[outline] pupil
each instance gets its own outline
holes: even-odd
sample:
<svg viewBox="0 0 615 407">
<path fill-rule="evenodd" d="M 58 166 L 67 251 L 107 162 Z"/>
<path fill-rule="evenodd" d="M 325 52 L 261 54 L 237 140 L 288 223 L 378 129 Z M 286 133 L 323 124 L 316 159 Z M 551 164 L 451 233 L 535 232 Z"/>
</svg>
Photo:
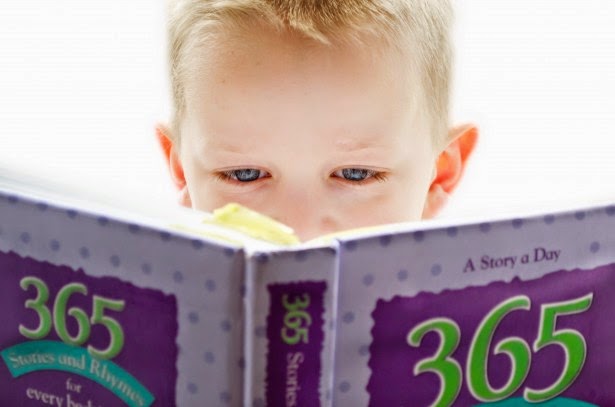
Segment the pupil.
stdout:
<svg viewBox="0 0 615 407">
<path fill-rule="evenodd" d="M 260 170 L 254 169 L 239 169 L 241 170 L 236 170 L 235 169 L 234 174 L 238 181 L 243 182 L 248 182 L 253 181 L 259 178 L 260 172 Z"/>
<path fill-rule="evenodd" d="M 355 169 L 351 168 L 349 169 L 344 169 L 343 168 L 342 173 L 345 179 L 353 181 L 360 181 L 365 179 L 368 175 L 368 170 L 362 169 Z"/>
</svg>

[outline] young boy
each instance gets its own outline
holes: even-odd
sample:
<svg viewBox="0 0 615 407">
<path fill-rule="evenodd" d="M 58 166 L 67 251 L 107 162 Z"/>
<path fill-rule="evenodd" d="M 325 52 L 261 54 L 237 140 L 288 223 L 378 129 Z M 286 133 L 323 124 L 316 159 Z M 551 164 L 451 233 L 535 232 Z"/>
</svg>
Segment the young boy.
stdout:
<svg viewBox="0 0 615 407">
<path fill-rule="evenodd" d="M 169 32 L 170 71 L 175 113 L 169 126 L 157 125 L 157 133 L 174 183 L 180 191 L 180 204 L 209 212 L 229 202 L 237 202 L 291 226 L 303 240 L 345 229 L 434 217 L 458 182 L 478 136 L 476 128 L 467 124 L 447 131 L 451 56 L 449 35 L 452 10 L 447 0 L 171 0 Z"/>
</svg>

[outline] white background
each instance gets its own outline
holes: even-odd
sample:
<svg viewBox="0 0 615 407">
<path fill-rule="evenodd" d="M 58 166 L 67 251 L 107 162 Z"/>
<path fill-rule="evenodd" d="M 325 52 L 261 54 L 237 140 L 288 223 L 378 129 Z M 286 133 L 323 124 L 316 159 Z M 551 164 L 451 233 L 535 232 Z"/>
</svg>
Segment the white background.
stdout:
<svg viewBox="0 0 615 407">
<path fill-rule="evenodd" d="M 457 16 L 454 31 L 456 58 L 452 121 L 456 122 L 473 121 L 481 127 L 481 140 L 462 183 L 442 216 L 452 218 L 615 202 L 615 77 L 615 2 L 608 0 L 514 0 L 458 0 L 455 4 Z M 21 0 L 0 4 L 0 171 L 25 171 L 103 198 L 141 205 L 173 203 L 175 196 L 154 137 L 154 123 L 168 120 L 169 106 L 163 2 L 147 0 L 112 0 L 101 2 L 69 0 Z"/>
</svg>

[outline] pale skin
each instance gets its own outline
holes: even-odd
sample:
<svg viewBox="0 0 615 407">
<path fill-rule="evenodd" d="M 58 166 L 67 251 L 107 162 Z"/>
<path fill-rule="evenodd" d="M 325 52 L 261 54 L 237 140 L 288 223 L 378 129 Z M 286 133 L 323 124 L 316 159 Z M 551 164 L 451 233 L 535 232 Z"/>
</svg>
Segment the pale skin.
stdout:
<svg viewBox="0 0 615 407">
<path fill-rule="evenodd" d="M 208 51 L 207 62 L 198 66 L 198 74 L 187 86 L 187 110 L 181 122 L 181 141 L 164 125 L 157 126 L 157 134 L 183 205 L 205 211 L 211 211 L 230 202 L 236 202 L 265 214 L 292 227 L 300 238 L 304 240 L 340 230 L 430 218 L 438 212 L 460 179 L 477 137 L 477 129 L 468 124 L 451 129 L 448 144 L 443 148 L 437 147 L 430 132 L 428 121 L 419 113 L 418 98 L 413 96 L 413 82 L 402 56 L 391 50 L 380 58 L 370 58 L 369 48 L 347 45 L 325 46 L 296 35 L 283 35 L 271 29 L 259 29 L 257 34 L 228 36 L 220 47 Z"/>
</svg>

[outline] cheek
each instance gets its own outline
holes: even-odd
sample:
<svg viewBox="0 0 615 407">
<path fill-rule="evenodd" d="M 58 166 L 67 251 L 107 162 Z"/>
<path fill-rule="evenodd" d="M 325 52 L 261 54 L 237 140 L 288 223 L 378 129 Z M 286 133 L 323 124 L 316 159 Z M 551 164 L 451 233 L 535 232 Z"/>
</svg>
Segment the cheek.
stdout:
<svg viewBox="0 0 615 407">
<path fill-rule="evenodd" d="M 202 171 L 197 166 L 185 161 L 184 170 L 184 174 L 186 182 L 193 208 L 203 211 L 210 212 L 224 204 L 223 199 L 216 191 L 215 185 L 216 181 Z"/>
<path fill-rule="evenodd" d="M 230 192 L 228 188 L 224 188 L 220 181 L 206 180 L 197 184 L 189 185 L 190 192 L 192 198 L 193 208 L 208 212 L 211 212 L 229 203 L 236 203 L 267 215 L 271 215 L 266 194 L 261 191 L 242 192 L 241 190 L 235 190 L 235 192 Z"/>
<path fill-rule="evenodd" d="M 195 181 L 197 182 L 188 182 L 193 208 L 204 211 L 210 212 L 231 202 L 236 203 L 255 209 L 253 204 L 251 206 L 247 196 L 243 195 L 230 194 L 219 191 L 221 190 L 215 185 L 217 181 L 206 180 L 201 182 Z"/>
<path fill-rule="evenodd" d="M 392 206 L 391 212 L 397 214 L 397 216 L 405 216 L 405 218 L 400 221 L 416 221 L 421 220 L 424 207 L 427 199 L 430 183 L 428 176 L 417 180 L 412 183 L 401 187 Z"/>
<path fill-rule="evenodd" d="M 377 225 L 382 224 L 403 222 L 420 220 L 427 193 L 422 188 L 408 187 L 403 189 L 395 188 L 364 200 L 356 199 L 347 205 L 336 208 L 337 218 L 343 229 Z"/>
</svg>

